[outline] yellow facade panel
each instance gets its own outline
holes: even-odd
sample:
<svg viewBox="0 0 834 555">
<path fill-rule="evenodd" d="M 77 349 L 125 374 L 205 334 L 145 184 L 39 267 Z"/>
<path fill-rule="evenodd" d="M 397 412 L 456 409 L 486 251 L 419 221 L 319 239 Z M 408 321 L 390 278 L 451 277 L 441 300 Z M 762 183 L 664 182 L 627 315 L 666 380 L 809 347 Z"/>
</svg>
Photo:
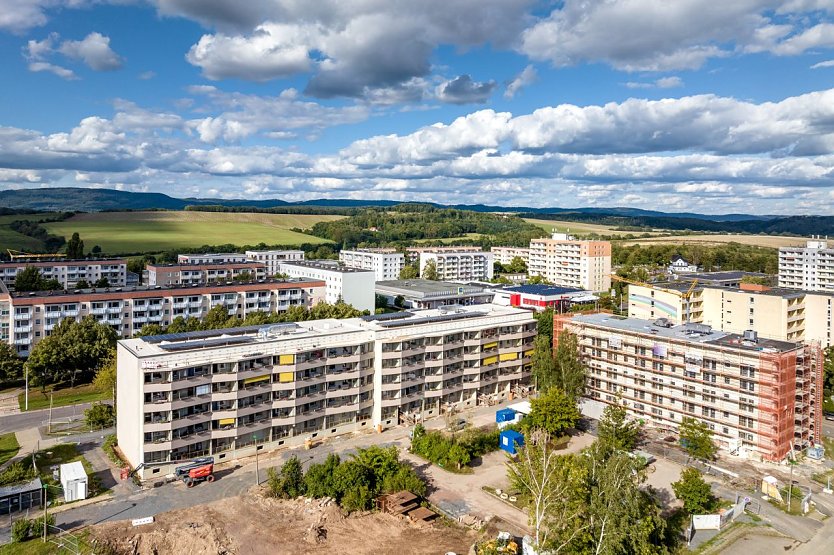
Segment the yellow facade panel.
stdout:
<svg viewBox="0 0 834 555">
<path fill-rule="evenodd" d="M 519 358 L 519 354 L 516 352 L 512 352 L 514 353 L 504 353 L 499 355 L 499 360 L 501 361 L 505 361 L 516 360 Z"/>
<path fill-rule="evenodd" d="M 261 376 L 244 379 L 244 385 L 247 385 L 260 382 L 267 381 L 270 379 L 270 375 L 263 375 L 265 376 Z"/>
<path fill-rule="evenodd" d="M 498 362 L 498 356 L 493 356 L 485 358 L 482 361 L 482 366 L 488 366 L 494 364 Z"/>
<path fill-rule="evenodd" d="M 279 358 L 279 365 L 291 365 L 295 363 L 295 355 L 291 354 L 286 354 L 288 355 L 280 355 Z"/>
<path fill-rule="evenodd" d="M 281 372 L 283 373 L 279 373 L 279 382 L 282 383 L 293 382 L 294 380 L 294 373 L 292 372 Z"/>
</svg>

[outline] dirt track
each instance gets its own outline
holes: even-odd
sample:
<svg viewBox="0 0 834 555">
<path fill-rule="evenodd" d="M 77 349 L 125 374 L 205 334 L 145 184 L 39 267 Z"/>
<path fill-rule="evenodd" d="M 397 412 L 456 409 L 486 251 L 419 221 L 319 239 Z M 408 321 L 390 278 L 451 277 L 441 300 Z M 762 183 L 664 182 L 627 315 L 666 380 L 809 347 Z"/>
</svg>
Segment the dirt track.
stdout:
<svg viewBox="0 0 834 555">
<path fill-rule="evenodd" d="M 456 526 L 441 523 L 417 525 L 390 515 L 374 513 L 345 517 L 335 504 L 301 500 L 284 501 L 263 497 L 260 492 L 252 491 L 249 495 L 231 498 L 192 508 L 159 514 L 153 524 L 135 527 L 126 521 L 95 526 L 90 531 L 94 537 L 109 540 L 119 553 L 141 555 L 191 554 L 198 555 L 318 554 L 337 553 L 341 555 L 390 553 L 403 554 L 433 554 L 449 552 L 466 553 L 476 539 L 476 533 Z"/>
</svg>

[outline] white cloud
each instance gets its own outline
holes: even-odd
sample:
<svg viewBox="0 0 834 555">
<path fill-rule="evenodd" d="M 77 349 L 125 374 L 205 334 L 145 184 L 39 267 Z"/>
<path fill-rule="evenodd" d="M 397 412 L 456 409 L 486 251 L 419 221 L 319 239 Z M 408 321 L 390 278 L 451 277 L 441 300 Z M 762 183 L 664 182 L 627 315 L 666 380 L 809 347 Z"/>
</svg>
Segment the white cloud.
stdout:
<svg viewBox="0 0 834 555">
<path fill-rule="evenodd" d="M 829 60 L 825 61 L 819 62 L 811 66 L 810 69 L 816 69 L 823 68 L 834 67 L 834 60 Z"/>
<path fill-rule="evenodd" d="M 514 97 L 522 88 L 526 87 L 535 82 L 537 76 L 535 68 L 531 65 L 528 65 L 508 84 L 505 90 L 504 95 L 505 98 L 510 99 Z"/>
<path fill-rule="evenodd" d="M 636 82 L 632 81 L 624 83 L 626 87 L 631 89 L 668 88 L 676 88 L 684 86 L 683 80 L 677 76 L 671 76 L 669 77 L 660 78 L 650 82 Z"/>
<path fill-rule="evenodd" d="M 92 69 L 98 71 L 113 71 L 121 68 L 123 64 L 123 60 L 110 48 L 110 38 L 97 32 L 92 32 L 86 36 L 83 40 L 77 41 L 64 41 L 58 49 L 59 52 L 68 57 L 81 60 Z"/>
<path fill-rule="evenodd" d="M 39 62 L 30 62 L 27 67 L 30 72 L 47 72 L 52 73 L 66 80 L 77 80 L 78 78 L 76 74 L 71 70 L 67 68 L 46 62 Z"/>
</svg>

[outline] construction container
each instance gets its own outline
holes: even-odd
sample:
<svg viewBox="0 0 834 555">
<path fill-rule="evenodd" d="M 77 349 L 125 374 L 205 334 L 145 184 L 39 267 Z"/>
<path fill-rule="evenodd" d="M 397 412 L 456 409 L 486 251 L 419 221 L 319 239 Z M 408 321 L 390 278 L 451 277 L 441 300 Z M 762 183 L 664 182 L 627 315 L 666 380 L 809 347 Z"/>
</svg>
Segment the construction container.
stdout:
<svg viewBox="0 0 834 555">
<path fill-rule="evenodd" d="M 87 498 L 88 486 L 88 478 L 83 466 L 79 460 L 74 462 L 60 465 L 60 481 L 63 489 L 65 502 L 70 502 Z"/>
<path fill-rule="evenodd" d="M 523 447 L 524 443 L 524 435 L 514 430 L 504 430 L 500 432 L 499 439 L 499 448 L 512 455 L 516 454 L 518 448 Z"/>
</svg>

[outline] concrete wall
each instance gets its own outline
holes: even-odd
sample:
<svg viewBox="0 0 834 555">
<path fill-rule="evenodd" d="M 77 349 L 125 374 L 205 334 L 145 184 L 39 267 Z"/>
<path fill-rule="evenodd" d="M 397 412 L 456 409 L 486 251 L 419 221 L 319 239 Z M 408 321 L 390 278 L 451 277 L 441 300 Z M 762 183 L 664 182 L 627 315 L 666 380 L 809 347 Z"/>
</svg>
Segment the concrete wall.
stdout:
<svg viewBox="0 0 834 555">
<path fill-rule="evenodd" d="M 117 423 L 116 430 L 119 447 L 128 461 L 134 468 L 143 462 L 144 458 L 142 447 L 144 438 L 143 431 L 143 408 L 144 400 L 143 387 L 144 373 L 140 367 L 138 359 L 120 344 L 117 344 Z"/>
</svg>

